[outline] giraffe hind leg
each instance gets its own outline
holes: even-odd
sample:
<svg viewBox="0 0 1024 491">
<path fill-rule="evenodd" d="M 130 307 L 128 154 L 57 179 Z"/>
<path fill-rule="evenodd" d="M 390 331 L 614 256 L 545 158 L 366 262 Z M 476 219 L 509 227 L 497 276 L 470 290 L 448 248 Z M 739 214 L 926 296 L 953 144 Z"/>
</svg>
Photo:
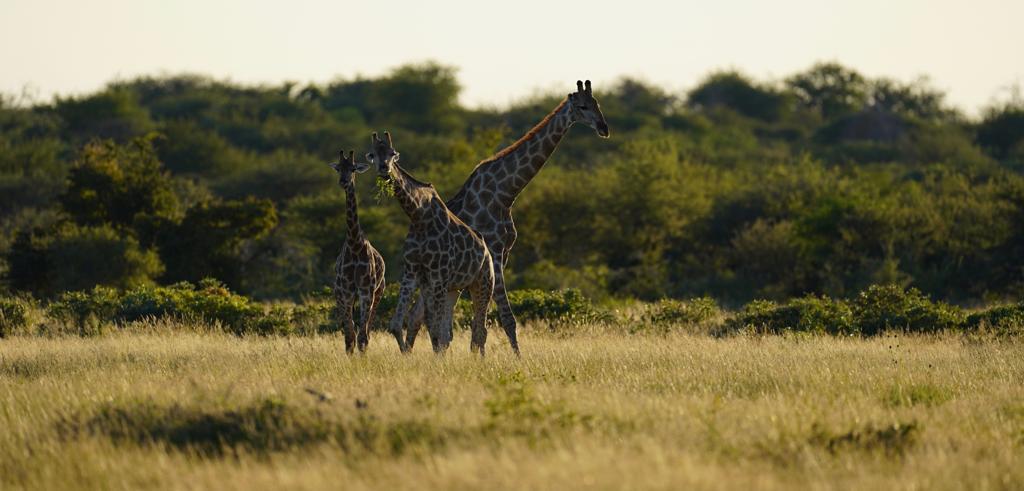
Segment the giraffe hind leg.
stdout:
<svg viewBox="0 0 1024 491">
<path fill-rule="evenodd" d="M 471 352 L 478 352 L 481 357 L 485 355 L 485 347 L 487 335 L 486 321 L 487 313 L 492 296 L 493 290 L 493 283 L 480 279 L 473 287 L 470 293 L 473 305 L 472 333 L 471 342 Z"/>
<path fill-rule="evenodd" d="M 497 307 L 499 320 L 504 331 L 509 340 L 510 346 L 517 357 L 520 353 L 517 337 L 517 323 L 507 296 L 507 292 L 505 288 L 502 263 L 498 258 L 494 262 L 494 280 L 493 297 Z"/>
</svg>

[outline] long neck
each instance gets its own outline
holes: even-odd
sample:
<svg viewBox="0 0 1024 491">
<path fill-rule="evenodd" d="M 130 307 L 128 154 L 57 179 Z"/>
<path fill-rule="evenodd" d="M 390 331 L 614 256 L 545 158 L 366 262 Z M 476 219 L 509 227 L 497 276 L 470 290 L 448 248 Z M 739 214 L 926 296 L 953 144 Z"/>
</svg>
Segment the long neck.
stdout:
<svg viewBox="0 0 1024 491">
<path fill-rule="evenodd" d="M 571 108 L 566 99 L 525 135 L 507 149 L 498 153 L 493 163 L 498 180 L 497 188 L 502 199 L 510 201 L 505 204 L 509 206 L 544 165 L 574 122 L 571 113 Z"/>
<path fill-rule="evenodd" d="M 359 222 L 358 216 L 356 192 L 354 183 L 348 183 L 343 185 L 346 196 L 347 206 L 346 218 L 348 231 L 347 240 L 353 243 L 361 243 L 364 239 L 364 235 Z"/>
<path fill-rule="evenodd" d="M 395 196 L 404 212 L 412 219 L 416 219 L 420 213 L 430 202 L 431 198 L 436 192 L 430 184 L 419 181 L 414 178 L 399 166 L 396 163 L 390 171 L 392 186 Z"/>
</svg>

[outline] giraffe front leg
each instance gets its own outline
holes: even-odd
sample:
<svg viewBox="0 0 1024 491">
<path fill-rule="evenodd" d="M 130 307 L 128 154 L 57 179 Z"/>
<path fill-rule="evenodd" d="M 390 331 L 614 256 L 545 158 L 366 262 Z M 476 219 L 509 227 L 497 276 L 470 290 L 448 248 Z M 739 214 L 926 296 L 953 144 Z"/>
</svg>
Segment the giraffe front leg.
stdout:
<svg viewBox="0 0 1024 491">
<path fill-rule="evenodd" d="M 353 325 L 352 312 L 354 299 L 350 298 L 338 298 L 337 301 L 338 314 L 345 341 L 345 352 L 352 355 L 356 342 L 356 333 Z"/>
<path fill-rule="evenodd" d="M 400 349 L 403 353 L 408 351 L 408 347 L 403 339 L 403 331 L 408 313 L 408 309 L 409 302 L 416 288 L 416 280 L 415 275 L 408 263 L 407 263 L 403 272 L 399 294 L 394 314 L 389 323 L 389 330 L 395 338 L 398 344 Z"/>
<path fill-rule="evenodd" d="M 411 315 L 406 334 L 406 343 L 407 349 L 411 350 L 414 346 L 415 340 L 421 327 L 425 321 L 425 299 L 421 290 L 411 310 Z"/>
<path fill-rule="evenodd" d="M 497 307 L 499 316 L 499 321 L 509 340 L 510 345 L 514 353 L 518 356 L 520 353 L 517 338 L 517 323 L 507 296 L 504 279 L 503 270 L 503 254 L 499 254 L 494 256 L 493 260 L 494 264 L 494 282 L 493 297 Z"/>
<path fill-rule="evenodd" d="M 369 330 L 373 324 L 376 314 L 376 310 L 383 295 L 384 289 L 384 282 L 382 280 L 376 289 L 372 292 L 372 296 L 370 306 L 366 322 L 367 338 Z"/>
<path fill-rule="evenodd" d="M 369 323 L 372 316 L 373 302 L 372 295 L 361 295 L 359 303 L 359 321 L 357 327 L 357 345 L 360 352 L 364 354 L 368 346 L 369 332 Z"/>
<path fill-rule="evenodd" d="M 461 291 L 451 291 L 446 293 L 444 303 L 444 308 L 441 317 L 442 341 L 445 346 L 449 346 L 453 338 L 453 328 L 454 312 L 455 306 L 460 296 Z"/>
<path fill-rule="evenodd" d="M 439 286 L 435 285 L 425 291 L 427 328 L 430 335 L 435 353 L 439 354 L 443 354 L 446 350 L 450 341 L 446 341 L 444 321 L 444 308 L 446 301 L 447 292 Z"/>
</svg>

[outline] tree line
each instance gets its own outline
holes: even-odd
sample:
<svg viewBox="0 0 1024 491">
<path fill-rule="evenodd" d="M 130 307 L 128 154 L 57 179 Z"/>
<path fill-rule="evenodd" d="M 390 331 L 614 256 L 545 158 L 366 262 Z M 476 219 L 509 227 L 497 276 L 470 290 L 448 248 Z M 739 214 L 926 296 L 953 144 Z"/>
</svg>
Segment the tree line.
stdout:
<svg viewBox="0 0 1024 491">
<path fill-rule="evenodd" d="M 519 238 L 508 268 L 511 288 L 578 288 L 591 297 L 681 298 L 708 295 L 732 305 L 755 299 L 779 300 L 812 293 L 845 298 L 877 282 L 914 287 L 934 297 L 960 303 L 1021 297 L 1024 285 L 1024 100 L 1012 93 L 971 119 L 944 101 L 944 94 L 923 80 L 872 79 L 837 63 L 821 63 L 779 81 L 758 81 L 736 71 L 714 72 L 686 93 L 674 93 L 630 77 L 593 85 L 614 136 L 601 141 L 585 128 L 575 128 L 514 206 Z M 330 284 L 333 262 L 345 234 L 344 197 L 327 162 L 342 148 L 366 149 L 370 132 L 387 129 L 403 139 L 403 165 L 450 197 L 478 162 L 518 138 L 558 104 L 565 94 L 539 94 L 503 108 L 468 108 L 459 104 L 460 87 L 454 67 L 426 63 L 402 66 L 379 78 L 343 78 L 324 84 L 241 85 L 188 74 L 117 81 L 94 93 L 30 104 L 5 96 L 0 103 L 0 288 L 47 297 L 100 284 L 120 288 L 216 278 L 238 292 L 262 299 L 297 298 Z M 388 261 L 389 280 L 396 281 L 407 220 L 393 200 L 380 199 L 371 178 L 358 180 L 363 229 Z"/>
</svg>

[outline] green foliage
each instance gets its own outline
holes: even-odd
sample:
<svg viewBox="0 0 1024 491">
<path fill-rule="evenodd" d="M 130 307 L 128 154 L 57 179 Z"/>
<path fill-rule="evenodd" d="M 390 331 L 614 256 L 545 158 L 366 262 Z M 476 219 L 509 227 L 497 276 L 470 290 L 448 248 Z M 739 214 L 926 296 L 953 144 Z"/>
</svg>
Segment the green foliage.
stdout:
<svg viewBox="0 0 1024 491">
<path fill-rule="evenodd" d="M 960 309 L 941 302 L 933 302 L 916 289 L 905 289 L 896 285 L 874 285 L 859 294 L 852 303 L 853 313 L 856 318 L 860 332 L 865 335 L 875 335 L 891 329 L 912 332 L 938 332 L 959 329 L 964 321 L 964 315 Z"/>
<path fill-rule="evenodd" d="M 851 335 L 859 332 L 852 310 L 846 302 L 825 297 L 808 296 L 801 298 L 793 299 L 783 304 L 767 301 L 755 301 L 746 305 L 731 322 L 734 327 L 750 327 L 759 332 L 780 333 L 787 331 L 814 333 L 824 333 L 836 335 Z"/>
<path fill-rule="evenodd" d="M 50 318 L 69 326 L 75 326 L 78 335 L 83 336 L 102 334 L 107 323 L 117 314 L 119 306 L 119 295 L 117 291 L 108 287 L 97 286 L 90 291 L 77 291 L 65 292 L 47 306 L 47 313 Z"/>
<path fill-rule="evenodd" d="M 242 284 L 242 267 L 241 248 L 244 242 L 263 237 L 277 225 L 278 219 L 275 206 L 269 200 L 250 198 L 238 201 L 203 202 L 189 209 L 180 223 L 165 227 L 158 238 L 164 260 L 167 265 L 166 281 L 197 281 L 207 276 L 215 277 L 232 286 Z"/>
<path fill-rule="evenodd" d="M 84 139 L 97 138 L 110 138 L 122 141 L 145 134 L 154 127 L 149 115 L 148 110 L 140 105 L 137 96 L 132 91 L 110 88 L 100 93 L 76 98 L 58 98 L 54 109 L 65 125 L 66 132 L 72 137 Z"/>
<path fill-rule="evenodd" d="M 776 121 L 780 119 L 787 108 L 788 101 L 784 95 L 770 89 L 761 87 L 743 75 L 737 72 L 720 72 L 710 76 L 688 94 L 687 102 L 692 107 L 706 110 L 721 107 L 727 108 L 748 117 L 765 121 Z"/>
<path fill-rule="evenodd" d="M 375 189 L 374 199 L 379 202 L 386 198 L 394 197 L 395 194 L 393 185 L 391 181 L 383 177 L 378 175 L 374 181 Z"/>
<path fill-rule="evenodd" d="M 117 227 L 133 227 L 142 219 L 170 219 L 178 213 L 178 205 L 169 176 L 164 172 L 152 146 L 152 137 L 134 139 L 128 146 L 118 145 L 109 140 L 92 142 L 84 146 L 69 175 L 68 188 L 60 198 L 61 207 L 77 223 L 85 225 L 111 224 Z"/>
<path fill-rule="evenodd" d="M 964 325 L 964 314 L 959 308 L 940 302 L 933 302 L 916 289 L 905 289 L 896 285 L 871 285 L 849 302 L 824 297 L 809 296 L 793 299 L 781 304 L 769 301 L 755 301 L 746 305 L 731 322 L 733 328 L 751 327 L 760 332 L 778 333 L 789 330 L 800 332 L 825 333 L 839 335 L 855 335 L 874 336 L 889 330 L 899 330 L 908 332 L 929 333 L 961 329 Z"/>
<path fill-rule="evenodd" d="M 458 98 L 461 88 L 455 76 L 455 70 L 450 67 L 430 62 L 416 65 L 406 65 L 393 70 L 389 75 L 378 81 L 368 95 L 371 105 L 371 120 L 383 122 L 391 121 L 400 122 L 403 127 L 417 132 L 448 131 L 458 130 L 462 124 L 459 117 Z"/>
<path fill-rule="evenodd" d="M 721 316 L 722 312 L 715 300 L 709 297 L 702 297 L 683 301 L 668 299 L 662 299 L 655 303 L 646 306 L 641 318 L 643 324 L 666 330 L 672 326 L 688 326 L 707 327 L 712 324 Z"/>
<path fill-rule="evenodd" d="M 10 297 L 4 296 L 0 298 L 0 338 L 7 337 L 16 333 L 28 331 L 31 327 L 33 312 L 36 308 L 35 303 L 29 298 Z"/>
<path fill-rule="evenodd" d="M 155 145 L 158 154 L 166 169 L 175 174 L 193 174 L 209 176 L 221 176 L 238 171 L 245 163 L 246 156 L 217 133 L 201 127 L 198 123 L 188 120 L 170 120 L 160 130 L 162 137 L 156 140 Z"/>
<path fill-rule="evenodd" d="M 124 288 L 150 284 L 165 270 L 155 251 L 143 248 L 133 236 L 124 234 L 107 225 L 93 226 L 79 226 L 72 224 L 64 224 L 47 236 L 24 232 L 18 235 L 7 256 L 10 267 L 8 276 L 13 288 L 49 296 L 64 291 L 85 289 L 97 285 Z"/>
<path fill-rule="evenodd" d="M 837 63 L 820 63 L 773 83 L 732 72 L 713 73 L 686 94 L 631 78 L 595 85 L 615 137 L 602 141 L 580 125 L 561 142 L 552 159 L 517 199 L 514 213 L 518 238 L 507 268 L 511 290 L 576 288 L 593 299 L 636 297 L 646 301 L 707 295 L 727 304 L 741 304 L 757 298 L 781 301 L 810 293 L 848 299 L 871 284 L 911 285 L 933 298 L 960 304 L 1021 297 L 1024 279 L 1018 265 L 1024 262 L 1024 145 L 1019 94 L 993 105 L 976 121 L 962 115 L 925 81 L 870 78 Z M 0 109 L 0 269 L 7 287 L 49 297 L 67 288 L 218 278 L 237 291 L 259 299 L 294 299 L 332 280 L 332 266 L 345 232 L 344 199 L 326 162 L 341 148 L 364 149 L 368 132 L 389 129 L 399 138 L 411 172 L 435 184 L 442 196 L 453 196 L 477 163 L 528 131 L 565 97 L 564 89 L 534 95 L 502 109 L 463 107 L 455 68 L 431 63 L 401 66 L 377 78 L 340 79 L 327 84 L 241 85 L 194 75 L 149 77 L 117 82 L 98 92 L 34 105 L 3 97 Z M 374 199 L 375 183 L 366 177 L 357 181 L 362 227 L 387 260 L 389 280 L 398 279 L 407 220 L 393 199 Z M 84 273 L 101 253 L 135 255 L 129 262 L 145 273 L 75 278 L 73 286 L 57 284 L 48 275 L 49 247 L 70 233 L 69 222 L 104 246 L 61 252 Z M 120 245 L 98 238 L 117 232 Z"/>
<path fill-rule="evenodd" d="M 975 331 L 981 329 L 988 329 L 998 333 L 1015 334 L 1019 334 L 1024 333 L 1024 301 L 1019 303 L 992 307 L 988 309 L 973 313 L 967 316 L 965 323 L 965 327 L 969 330 Z"/>
<path fill-rule="evenodd" d="M 516 290 L 508 293 L 509 302 L 518 318 L 524 321 L 546 321 L 551 328 L 567 325 L 576 325 L 589 322 L 607 320 L 607 315 L 596 309 L 587 298 L 576 289 L 565 289 L 567 290 L 547 292 L 539 290 Z M 496 316 L 496 312 L 492 312 L 492 316 Z"/>
<path fill-rule="evenodd" d="M 864 105 L 868 90 L 868 83 L 860 73 L 835 63 L 819 63 L 802 73 L 796 74 L 785 81 L 787 85 L 802 105 L 815 111 L 826 119 L 844 115 L 856 111 Z"/>
<path fill-rule="evenodd" d="M 996 105 L 988 109 L 977 129 L 976 139 L 979 145 L 990 152 L 997 158 L 1010 160 L 1019 164 L 1024 163 L 1024 99 L 1020 99 L 1019 86 L 1014 100 L 1004 104 Z"/>
<path fill-rule="evenodd" d="M 223 284 L 215 280 L 204 280 L 196 287 L 184 281 L 168 287 L 142 287 L 120 292 L 111 288 L 97 287 L 88 292 L 82 291 L 64 293 L 48 306 L 48 312 L 53 319 L 63 323 L 76 326 L 80 334 L 84 335 L 100 333 L 103 326 L 109 323 L 120 324 L 146 319 L 173 318 L 205 322 L 238 335 L 246 334 L 269 335 L 289 334 L 296 329 L 292 321 L 293 311 L 280 306 L 265 306 L 228 290 Z M 309 323 L 310 311 L 302 310 L 299 318 L 305 324 Z"/>
</svg>

